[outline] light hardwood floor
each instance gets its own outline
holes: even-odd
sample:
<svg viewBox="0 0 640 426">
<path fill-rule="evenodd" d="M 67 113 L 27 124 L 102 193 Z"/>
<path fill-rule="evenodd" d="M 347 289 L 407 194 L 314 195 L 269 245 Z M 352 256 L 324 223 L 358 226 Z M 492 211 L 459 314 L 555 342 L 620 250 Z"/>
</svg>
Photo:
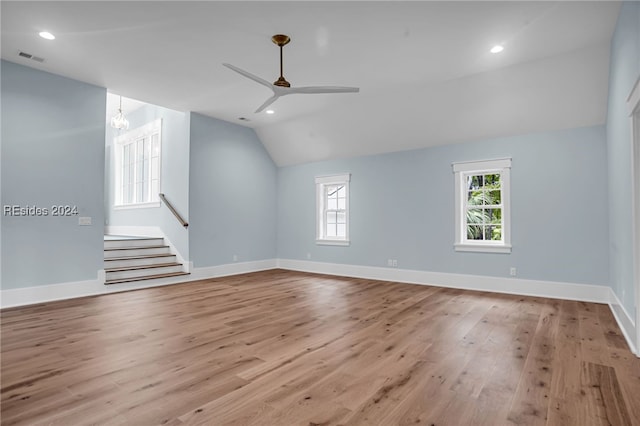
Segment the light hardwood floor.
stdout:
<svg viewBox="0 0 640 426">
<path fill-rule="evenodd" d="M 640 425 L 640 361 L 630 353 L 607 305 L 486 293 L 276 270 L 191 283 L 3 310 L 1 314 L 1 425 L 291 425 L 578 425 Z"/>
</svg>

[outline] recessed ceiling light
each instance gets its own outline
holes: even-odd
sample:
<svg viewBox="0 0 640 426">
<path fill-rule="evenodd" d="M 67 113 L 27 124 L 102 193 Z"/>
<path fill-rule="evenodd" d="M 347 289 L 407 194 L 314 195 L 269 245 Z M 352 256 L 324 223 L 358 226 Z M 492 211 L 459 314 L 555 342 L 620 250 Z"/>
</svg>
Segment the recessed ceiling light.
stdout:
<svg viewBox="0 0 640 426">
<path fill-rule="evenodd" d="M 39 33 L 39 36 L 45 39 L 50 40 L 54 40 L 55 38 L 55 36 L 49 32 L 45 31 L 43 31 Z"/>
<path fill-rule="evenodd" d="M 495 46 L 491 48 L 490 52 L 493 53 L 499 53 L 503 51 L 504 49 L 505 48 L 501 45 L 495 45 Z"/>
<path fill-rule="evenodd" d="M 273 114 L 276 112 L 273 110 L 266 110 L 266 112 L 265 110 L 266 114 Z"/>
</svg>

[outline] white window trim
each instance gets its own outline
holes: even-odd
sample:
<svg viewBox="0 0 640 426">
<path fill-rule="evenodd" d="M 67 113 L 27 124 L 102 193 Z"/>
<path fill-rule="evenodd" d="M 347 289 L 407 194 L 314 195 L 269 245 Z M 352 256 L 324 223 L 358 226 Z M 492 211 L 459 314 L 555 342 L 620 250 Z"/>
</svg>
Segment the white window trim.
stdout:
<svg viewBox="0 0 640 426">
<path fill-rule="evenodd" d="M 504 159 L 458 162 L 451 164 L 455 175 L 455 236 L 454 247 L 456 251 L 468 252 L 511 253 L 511 218 L 510 195 L 510 180 L 511 158 Z M 466 224 L 464 212 L 466 192 L 465 184 L 467 174 L 501 173 L 501 191 L 503 227 L 502 231 L 503 241 L 470 241 L 466 239 Z"/>
<path fill-rule="evenodd" d="M 150 202 L 140 203 L 126 204 L 118 204 L 113 206 L 114 211 L 115 210 L 140 209 L 147 208 L 154 208 L 162 206 L 160 201 L 154 201 Z"/>
<path fill-rule="evenodd" d="M 640 190 L 640 76 L 639 76 L 627 100 L 627 108 L 630 119 L 631 149 L 631 173 L 632 177 L 631 188 L 632 222 L 631 226 L 632 232 L 632 246 L 634 282 L 634 286 L 636 297 L 636 317 L 634 318 L 636 326 L 636 339 L 635 343 L 636 349 L 636 355 L 640 358 L 640 258 L 640 197 L 637 195 Z"/>
<path fill-rule="evenodd" d="M 350 209 L 349 204 L 350 195 L 349 190 L 350 174 L 339 174 L 341 175 L 321 176 L 315 178 L 316 188 L 316 244 L 321 245 L 346 246 L 350 245 L 349 232 L 349 223 Z M 329 238 L 324 235 L 324 187 L 328 185 L 337 185 L 345 185 L 346 200 L 345 198 L 346 225 L 345 238 Z"/>
<path fill-rule="evenodd" d="M 113 146 L 114 150 L 113 158 L 115 159 L 114 164 L 114 180 L 115 184 L 114 205 L 114 210 L 121 210 L 147 208 L 160 208 L 161 202 L 159 199 L 149 202 L 122 204 L 122 194 L 120 194 L 122 184 L 121 179 L 122 155 L 120 148 L 122 145 L 127 144 L 132 140 L 138 139 L 146 135 L 151 135 L 157 133 L 160 147 L 159 163 L 158 192 L 161 193 L 162 181 L 161 177 L 162 165 L 162 119 L 159 118 L 142 126 L 127 132 L 114 138 Z M 152 198 L 158 198 L 158 194 L 154 194 Z"/>
</svg>

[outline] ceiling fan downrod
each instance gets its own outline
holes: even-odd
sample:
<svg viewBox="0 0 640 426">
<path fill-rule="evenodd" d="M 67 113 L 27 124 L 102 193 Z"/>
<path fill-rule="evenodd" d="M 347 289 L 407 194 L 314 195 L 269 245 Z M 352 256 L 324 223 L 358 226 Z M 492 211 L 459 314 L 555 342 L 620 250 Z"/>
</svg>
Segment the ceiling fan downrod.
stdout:
<svg viewBox="0 0 640 426">
<path fill-rule="evenodd" d="M 272 42 L 280 47 L 280 76 L 277 81 L 272 84 L 282 87 L 290 87 L 290 83 L 284 78 L 283 73 L 283 47 L 291 41 L 290 37 L 286 35 L 281 34 L 277 34 L 272 37 Z"/>
</svg>

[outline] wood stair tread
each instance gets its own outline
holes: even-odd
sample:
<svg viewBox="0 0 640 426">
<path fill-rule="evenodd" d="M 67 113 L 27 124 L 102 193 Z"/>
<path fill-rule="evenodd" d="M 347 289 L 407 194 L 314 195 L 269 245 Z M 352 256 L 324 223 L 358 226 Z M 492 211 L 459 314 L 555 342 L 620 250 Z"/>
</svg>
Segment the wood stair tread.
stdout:
<svg viewBox="0 0 640 426">
<path fill-rule="evenodd" d="M 109 280 L 105 281 L 105 285 L 109 285 L 123 283 L 139 281 L 154 279 L 174 277 L 187 275 L 191 274 L 187 272 L 174 272 L 176 273 L 171 273 L 151 275 L 140 277 L 131 278 L 123 279 L 119 279 Z"/>
<path fill-rule="evenodd" d="M 149 269 L 159 268 L 163 267 L 182 266 L 182 263 L 172 262 L 167 263 L 152 264 L 133 266 L 120 267 L 112 268 L 105 268 L 105 272 L 118 272 L 134 270 Z"/>
<path fill-rule="evenodd" d="M 132 246 L 128 247 L 112 248 L 105 248 L 104 251 L 128 250 L 152 249 L 163 248 L 169 248 L 169 246 L 167 245 L 158 245 L 154 246 Z"/>
<path fill-rule="evenodd" d="M 119 257 L 105 258 L 104 261 L 116 261 L 127 260 L 148 259 L 166 257 L 172 257 L 176 256 L 175 254 L 171 253 L 165 253 L 163 254 L 151 254 L 147 255 L 127 256 Z"/>
<path fill-rule="evenodd" d="M 163 237 L 123 237 L 121 238 L 112 238 L 106 239 L 103 241 L 107 242 L 116 241 L 122 242 L 127 241 L 135 241 L 152 240 L 156 240 L 163 239 Z"/>
</svg>

